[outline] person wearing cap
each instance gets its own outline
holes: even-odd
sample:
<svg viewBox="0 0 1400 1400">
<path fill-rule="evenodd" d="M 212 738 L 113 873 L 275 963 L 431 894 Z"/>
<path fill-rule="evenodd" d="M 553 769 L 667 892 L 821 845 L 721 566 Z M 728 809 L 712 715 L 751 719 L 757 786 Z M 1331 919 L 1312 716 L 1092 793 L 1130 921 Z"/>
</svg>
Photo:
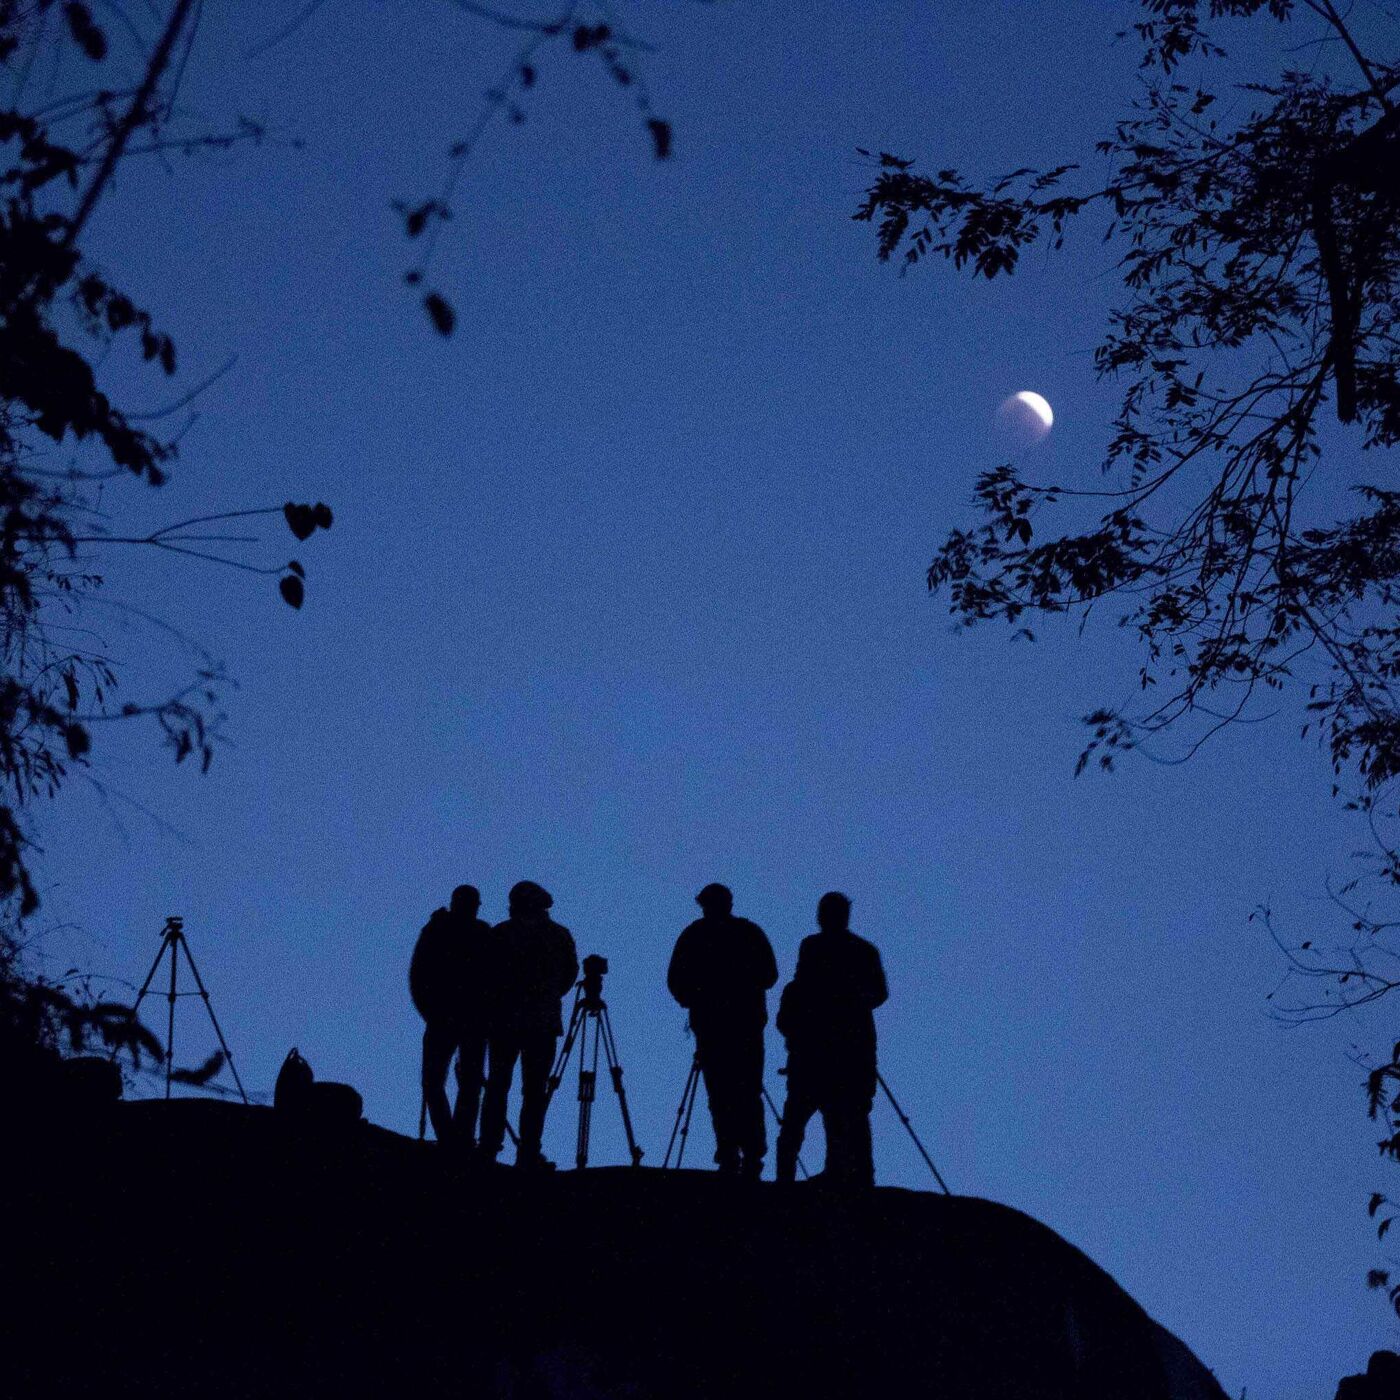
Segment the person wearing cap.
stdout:
<svg viewBox="0 0 1400 1400">
<path fill-rule="evenodd" d="M 489 1160 L 501 1152 L 506 1124 L 506 1104 L 517 1060 L 521 1068 L 521 1105 L 516 1165 L 531 1167 L 542 1165 L 541 1144 L 548 1093 L 548 1079 L 562 1029 L 561 1000 L 574 985 L 579 971 L 575 945 L 569 930 L 548 917 L 553 897 L 534 881 L 521 881 L 509 893 L 509 917 L 495 928 L 500 969 L 491 1017 L 488 1076 L 482 1109 L 480 1153 Z"/>
<path fill-rule="evenodd" d="M 670 993 L 688 1012 L 712 1119 L 717 1147 L 715 1158 L 721 1173 L 757 1179 L 761 1175 L 766 1145 L 763 1099 L 764 1031 L 767 1021 L 766 991 L 777 982 L 778 972 L 772 948 L 763 930 L 756 923 L 732 914 L 732 894 L 724 885 L 709 884 L 695 897 L 703 915 L 683 930 L 672 953 L 667 980 Z"/>
<path fill-rule="evenodd" d="M 449 907 L 435 910 L 421 931 L 411 958 L 409 972 L 410 995 L 425 1022 L 422 1050 L 422 1093 L 437 1141 L 469 1150 L 472 1146 L 484 1076 L 488 1031 L 484 998 L 495 979 L 492 967 L 493 929 L 478 917 L 481 898 L 475 886 L 461 885 L 453 891 Z M 458 1091 L 455 1108 L 449 1107 L 445 1080 L 455 1054 Z"/>
<path fill-rule="evenodd" d="M 826 1139 L 826 1163 L 823 1178 L 828 1182 L 861 1186 L 874 1185 L 874 1171 L 869 1121 L 877 1086 L 876 1034 L 873 1011 L 887 1000 L 888 989 L 878 949 L 849 929 L 851 902 L 845 894 L 834 890 L 822 896 L 816 909 L 819 932 L 803 939 L 795 974 L 781 996 L 776 1025 L 788 1045 L 787 1092 L 776 1151 L 776 1180 L 793 1182 L 806 1126 L 815 1112 L 821 1112 Z"/>
</svg>

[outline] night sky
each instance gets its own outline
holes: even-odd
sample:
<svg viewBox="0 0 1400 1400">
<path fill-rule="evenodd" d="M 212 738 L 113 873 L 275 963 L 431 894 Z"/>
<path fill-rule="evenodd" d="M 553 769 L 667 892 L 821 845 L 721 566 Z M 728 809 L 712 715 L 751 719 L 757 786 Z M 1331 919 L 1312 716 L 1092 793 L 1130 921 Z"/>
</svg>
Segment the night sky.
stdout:
<svg viewBox="0 0 1400 1400">
<path fill-rule="evenodd" d="M 1294 937 L 1345 938 L 1323 892 L 1362 837 L 1331 800 L 1325 756 L 1298 739 L 1295 713 L 1223 736 L 1184 767 L 1131 761 L 1113 776 L 1072 777 L 1086 709 L 1131 698 L 1136 654 L 1107 616 L 1087 630 L 1044 625 L 1034 646 L 995 630 L 955 636 L 923 573 L 945 531 L 969 520 L 973 475 L 1007 456 L 993 417 L 1006 393 L 1036 389 L 1056 408 L 1055 432 L 1018 460 L 1037 478 L 1093 486 L 1116 396 L 1089 361 L 1117 285 L 1094 227 L 991 286 L 932 265 L 906 278 L 875 262 L 872 229 L 849 218 L 872 172 L 855 148 L 885 149 L 977 176 L 1084 155 L 1134 91 L 1136 52 L 1111 37 L 1136 15 L 1132 4 L 670 3 L 632 10 L 655 108 L 675 125 L 675 158 L 658 164 L 631 99 L 572 53 L 542 52 L 525 125 L 491 130 L 466 173 L 430 279 L 456 304 L 458 333 L 442 341 L 400 279 L 412 253 L 390 204 L 435 193 L 448 143 L 469 128 L 518 41 L 430 0 L 328 0 L 296 34 L 255 58 L 240 56 L 285 22 L 280 4 L 207 5 L 180 102 L 214 124 L 243 112 L 302 142 L 129 167 L 94 227 L 93 252 L 178 341 L 185 388 L 237 354 L 237 366 L 198 400 L 174 482 L 159 493 L 117 483 L 105 502 L 124 529 L 289 499 L 330 501 L 337 525 L 303 546 L 269 526 L 265 557 L 306 563 L 309 600 L 295 615 L 262 580 L 166 558 L 106 556 L 107 588 L 202 641 L 238 680 L 222 750 L 207 778 L 174 769 L 144 735 L 105 734 L 110 793 L 77 784 L 43 820 L 46 953 L 137 982 L 167 915 L 180 912 L 248 1087 L 267 1092 L 289 1046 L 362 1091 L 373 1121 L 416 1131 L 419 1020 L 406 995 L 406 963 L 419 926 L 459 881 L 478 884 L 494 921 L 516 879 L 542 881 L 580 947 L 611 959 L 607 989 L 641 1144 L 659 1164 L 692 1052 L 663 970 L 701 884 L 720 879 L 770 935 L 785 979 L 825 889 L 850 893 L 854 928 L 881 946 L 892 996 L 878 1016 L 882 1065 L 952 1187 L 1026 1210 L 1084 1250 L 1214 1369 L 1231 1395 L 1317 1400 L 1397 1331 L 1363 1273 L 1384 1260 L 1363 1207 L 1395 1174 L 1377 1159 L 1351 1047 L 1389 1043 L 1381 1017 L 1286 1030 L 1267 1015 L 1282 961 L 1249 911 L 1267 899 Z M 139 700 L 189 668 L 163 637 L 111 610 L 107 635 Z M 933 1184 L 887 1104 L 875 1111 L 878 1178 L 922 1189 Z M 112 359 L 104 373 L 138 407 L 158 407 L 173 391 Z M 594 1160 L 625 1160 L 616 1107 L 600 1089 Z M 176 1045 L 187 1063 L 213 1048 L 196 1002 L 185 1002 Z M 570 1162 L 575 1108 L 567 1091 L 546 1132 L 546 1152 Z M 781 1041 L 769 1030 L 769 1086 L 780 1092 Z M 691 1140 L 696 1165 L 713 1150 L 706 1122 Z"/>
</svg>

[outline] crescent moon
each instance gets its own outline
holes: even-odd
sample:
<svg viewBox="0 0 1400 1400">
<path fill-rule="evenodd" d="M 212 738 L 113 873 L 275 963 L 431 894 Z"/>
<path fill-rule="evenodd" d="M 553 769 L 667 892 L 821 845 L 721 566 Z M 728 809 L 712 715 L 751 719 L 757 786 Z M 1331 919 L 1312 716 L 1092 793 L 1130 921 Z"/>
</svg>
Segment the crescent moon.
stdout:
<svg viewBox="0 0 1400 1400">
<path fill-rule="evenodd" d="M 997 412 L 997 419 L 1002 431 L 1012 443 L 1022 446 L 1032 446 L 1044 440 L 1050 432 L 1054 422 L 1054 414 L 1049 402 L 1040 394 L 1027 390 L 1014 393 L 1003 400 Z"/>
<path fill-rule="evenodd" d="M 1043 396 L 1032 391 L 1021 391 L 1012 396 L 1018 402 L 1025 405 L 1036 415 L 1046 432 L 1052 428 L 1054 421 L 1054 415 L 1050 404 Z"/>
</svg>

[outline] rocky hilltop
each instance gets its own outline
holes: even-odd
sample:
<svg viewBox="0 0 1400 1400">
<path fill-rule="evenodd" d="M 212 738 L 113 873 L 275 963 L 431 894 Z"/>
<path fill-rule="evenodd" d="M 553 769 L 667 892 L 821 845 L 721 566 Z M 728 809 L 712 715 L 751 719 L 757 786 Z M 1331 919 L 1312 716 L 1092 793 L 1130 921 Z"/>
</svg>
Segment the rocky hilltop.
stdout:
<svg viewBox="0 0 1400 1400">
<path fill-rule="evenodd" d="M 1224 1400 L 1210 1372 L 1087 1257 L 1036 1221 L 994 1202 L 885 1188 L 858 1195 L 643 1168 L 524 1174 L 505 1168 L 465 1171 L 436 1149 L 367 1125 L 310 1131 L 269 1110 L 193 1099 L 117 1105 L 95 1117 L 31 1124 L 9 1153 L 6 1274 L 15 1286 L 3 1310 L 5 1393 L 26 1396 L 232 1396 L 696 1397 L 940 1397 L 945 1400 Z"/>
</svg>

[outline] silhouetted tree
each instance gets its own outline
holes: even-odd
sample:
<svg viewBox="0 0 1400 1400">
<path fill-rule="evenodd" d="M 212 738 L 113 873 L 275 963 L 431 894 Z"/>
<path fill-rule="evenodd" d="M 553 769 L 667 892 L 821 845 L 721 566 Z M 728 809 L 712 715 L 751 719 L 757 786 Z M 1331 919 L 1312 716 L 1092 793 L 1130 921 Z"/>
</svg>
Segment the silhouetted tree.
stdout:
<svg viewBox="0 0 1400 1400">
<path fill-rule="evenodd" d="M 178 433 L 160 437 L 145 424 L 178 411 L 208 384 L 185 391 L 161 414 L 135 415 L 102 388 L 102 369 L 112 356 L 134 353 L 165 378 L 177 375 L 176 348 L 169 334 L 84 252 L 88 224 L 124 163 L 141 155 L 187 153 L 265 140 L 264 129 L 242 118 L 223 130 L 192 125 L 173 102 L 201 19 L 197 0 L 170 0 L 150 11 L 159 30 L 148 46 L 120 4 L 99 8 L 82 0 L 0 0 L 0 65 L 12 97 L 0 113 L 0 653 L 0 1004 L 0 1020 L 46 1052 L 75 1048 L 96 1028 L 117 1026 L 120 1014 L 66 980 L 40 977 L 26 961 L 22 922 L 37 909 L 38 895 L 27 859 L 36 801 L 53 797 L 75 773 L 100 783 L 93 742 L 103 723 L 125 720 L 150 722 L 176 759 L 210 766 L 226 675 L 196 641 L 181 638 L 196 654 L 187 683 L 152 699 L 117 697 L 117 669 L 92 610 L 97 604 L 161 626 L 158 601 L 113 599 L 103 593 L 102 556 L 117 547 L 157 550 L 275 578 L 282 600 L 299 609 L 305 597 L 302 563 L 260 560 L 246 531 L 251 518 L 280 516 L 299 542 L 332 523 L 326 505 L 291 503 L 178 521 L 146 534 L 124 534 L 109 522 L 121 511 L 121 485 L 161 486 L 176 457 Z M 547 21 L 501 6 L 450 0 L 462 21 L 519 34 L 520 46 L 502 78 L 485 93 L 464 133 L 446 144 L 445 176 L 434 198 L 399 207 L 418 258 L 406 275 L 438 333 L 451 334 L 456 318 L 445 294 L 422 288 L 465 163 L 492 125 L 522 123 L 545 56 L 555 49 L 593 65 L 636 106 L 650 153 L 662 160 L 671 154 L 671 128 L 653 109 L 640 63 L 647 46 L 628 31 L 611 7 L 573 0 Z M 266 49 L 314 18 L 321 0 L 311 0 L 263 42 Z M 40 65 L 50 80 L 36 97 L 30 75 Z"/>
<path fill-rule="evenodd" d="M 980 520 L 950 533 L 927 571 L 930 590 L 944 591 L 960 624 L 1002 620 L 1029 638 L 1034 615 L 1081 615 L 1106 605 L 1142 644 L 1139 707 L 1094 709 L 1077 771 L 1176 734 L 1188 756 L 1265 694 L 1298 693 L 1302 734 L 1319 734 L 1340 784 L 1351 778 L 1376 842 L 1373 862 L 1336 894 L 1350 917 L 1354 942 L 1340 957 L 1307 944 L 1288 951 L 1292 976 L 1322 979 L 1323 992 L 1285 1010 L 1292 1017 L 1322 1014 L 1389 993 L 1396 924 L 1364 898 L 1368 881 L 1382 894 L 1400 885 L 1392 780 L 1400 773 L 1400 710 L 1392 687 L 1400 670 L 1400 499 L 1387 471 L 1367 471 L 1366 455 L 1400 440 L 1400 64 L 1395 53 L 1367 53 L 1332 0 L 1143 0 L 1135 34 L 1145 75 L 1140 99 L 1097 147 L 1110 177 L 1086 184 L 1077 165 L 1018 170 L 983 187 L 946 168 L 929 175 L 886 153 L 855 218 L 877 222 L 879 256 L 912 267 L 935 255 L 986 279 L 1015 272 L 1022 251 L 1040 242 L 1059 249 L 1072 224 L 1094 215 L 1117 258 L 1123 289 L 1093 360 L 1098 374 L 1124 386 L 1097 490 L 1028 482 L 1009 464 L 983 471 L 974 485 Z M 1338 71 L 1288 71 L 1237 87 L 1253 108 L 1237 121 L 1217 120 L 1210 61 L 1225 55 L 1216 35 L 1226 19 L 1321 27 Z M 1381 1149 L 1397 1159 L 1398 1055 L 1371 1072 L 1371 1110 L 1390 1124 Z M 1317 496 L 1349 486 L 1355 510 L 1329 520 Z"/>
<path fill-rule="evenodd" d="M 12 82 L 13 102 L 0 113 L 0 657 L 0 1052 L 8 1084 L 45 1081 L 44 1066 L 90 1047 L 126 1052 L 134 1069 L 161 1055 L 160 1043 L 125 1006 L 96 994 L 75 971 L 53 979 L 33 967 L 22 925 L 39 903 L 27 858 L 35 801 L 53 797 L 78 771 L 95 781 L 93 737 L 103 723 L 150 721 L 179 762 L 192 757 L 208 768 L 224 675 L 210 657 L 175 692 L 142 699 L 118 697 L 116 666 L 93 608 L 100 603 L 149 619 L 149 607 L 103 596 L 102 556 L 111 549 L 134 547 L 165 551 L 276 577 L 282 598 L 294 608 L 303 603 L 304 571 L 297 560 L 269 566 L 248 558 L 248 536 L 227 533 L 231 518 L 279 514 L 299 540 L 332 522 L 326 506 L 297 504 L 177 522 L 143 535 L 125 535 L 109 524 L 126 484 L 160 487 L 176 455 L 175 441 L 154 435 L 103 391 L 98 368 L 113 354 L 134 352 L 163 377 L 176 375 L 176 349 L 170 337 L 83 250 L 88 223 L 122 162 L 139 153 L 252 138 L 255 129 L 181 137 L 169 132 L 172 71 L 189 39 L 195 6 L 178 0 L 132 81 L 95 89 L 86 74 L 70 99 L 49 95 L 26 106 L 24 76 L 41 55 L 72 62 L 110 78 L 108 37 L 87 4 L 0 0 L 0 68 Z"/>
<path fill-rule="evenodd" d="M 152 700 L 118 700 L 116 671 L 86 610 L 103 585 L 97 551 L 124 546 L 161 550 L 278 577 L 282 598 L 301 607 L 305 572 L 297 561 L 264 567 L 238 554 L 247 537 L 227 534 L 228 520 L 277 513 L 300 540 L 332 521 L 326 506 L 290 505 L 177 522 L 144 535 L 123 535 L 104 524 L 113 507 L 109 487 L 99 516 L 95 493 L 107 483 L 134 482 L 158 488 L 165 480 L 177 446 L 145 430 L 99 384 L 98 358 L 129 347 L 167 377 L 177 371 L 174 342 L 82 251 L 85 228 L 120 164 L 137 150 L 182 143 L 165 135 L 170 100 L 164 84 L 192 24 L 192 0 L 178 0 L 131 90 L 99 92 L 0 112 L 4 201 L 0 211 L 0 641 L 5 663 L 0 685 L 0 778 L 7 794 L 0 810 L 0 899 L 15 899 L 21 918 L 34 910 L 38 898 L 25 861 L 26 836 L 20 812 L 37 798 L 53 796 L 76 768 L 91 769 L 94 728 L 104 721 L 151 718 L 179 762 L 193 755 L 207 768 L 222 676 L 211 660 L 178 692 Z M 39 0 L 0 5 L 0 60 L 13 69 L 33 62 L 38 49 L 77 46 L 82 62 L 102 68 L 108 57 L 107 37 L 86 5 Z M 53 464 L 55 450 L 68 454 L 65 465 Z"/>
<path fill-rule="evenodd" d="M 520 36 L 520 45 L 495 83 L 487 89 L 467 129 L 449 144 L 440 186 L 429 198 L 395 204 L 409 239 L 418 241 L 417 255 L 402 279 L 412 289 L 424 288 L 443 229 L 453 216 L 453 199 L 472 155 L 487 132 L 499 121 L 518 126 L 526 121 L 529 100 L 540 81 L 544 56 L 559 49 L 596 67 L 610 85 L 627 95 L 640 120 L 648 148 L 658 161 L 670 159 L 674 134 L 670 122 L 656 113 L 641 61 L 651 47 L 623 24 L 614 5 L 568 0 L 553 18 L 542 20 L 506 6 L 478 4 L 471 0 L 451 0 L 452 6 L 468 17 Z M 421 291 L 425 311 L 438 334 L 451 336 L 457 321 L 452 303 L 439 289 Z"/>
<path fill-rule="evenodd" d="M 153 701 L 117 700 L 115 667 L 101 646 L 71 644 L 83 608 L 103 586 L 94 551 L 118 546 L 156 549 L 276 577 L 283 600 L 300 608 L 306 579 L 299 561 L 263 564 L 248 557 L 242 529 L 250 517 L 282 515 L 298 541 L 332 522 L 327 506 L 292 504 L 184 520 L 136 537 L 99 525 L 93 509 L 96 489 L 110 515 L 113 480 L 162 484 L 177 453 L 175 439 L 157 437 L 101 390 L 97 364 L 112 351 L 129 347 L 167 377 L 176 374 L 176 349 L 170 337 L 82 252 L 85 229 L 122 162 L 138 155 L 215 148 L 264 139 L 263 129 L 242 119 L 223 132 L 191 127 L 173 109 L 174 93 L 200 21 L 196 0 L 169 0 L 155 43 L 131 57 L 116 54 L 107 19 L 81 0 L 0 0 L 0 63 L 14 79 L 15 102 L 0 114 L 0 448 L 0 640 L 6 664 L 0 683 L 0 778 L 8 793 L 0 809 L 0 899 L 15 898 L 24 917 L 38 902 L 24 857 L 26 838 L 19 811 L 40 796 L 52 796 L 77 767 L 91 773 L 94 725 L 117 718 L 153 719 L 178 762 L 194 756 L 207 768 L 224 674 L 203 653 L 187 686 Z M 545 55 L 556 48 L 593 65 L 634 103 L 655 158 L 671 154 L 671 126 L 654 113 L 640 63 L 647 48 L 608 7 L 575 1 L 545 21 L 503 6 L 451 0 L 466 22 L 520 35 L 520 47 L 500 80 L 486 91 L 465 132 L 447 144 L 445 179 L 433 198 L 400 207 L 408 238 L 421 241 L 405 282 L 422 286 L 466 162 L 492 124 L 522 122 Z M 69 77 L 70 95 L 24 101 L 27 75 L 39 57 L 87 70 Z M 441 334 L 451 334 L 456 315 L 442 291 L 421 291 L 430 322 Z M 263 43 L 269 48 L 312 19 L 320 4 L 312 0 Z M 56 447 L 72 456 L 62 467 L 50 461 Z"/>
</svg>

